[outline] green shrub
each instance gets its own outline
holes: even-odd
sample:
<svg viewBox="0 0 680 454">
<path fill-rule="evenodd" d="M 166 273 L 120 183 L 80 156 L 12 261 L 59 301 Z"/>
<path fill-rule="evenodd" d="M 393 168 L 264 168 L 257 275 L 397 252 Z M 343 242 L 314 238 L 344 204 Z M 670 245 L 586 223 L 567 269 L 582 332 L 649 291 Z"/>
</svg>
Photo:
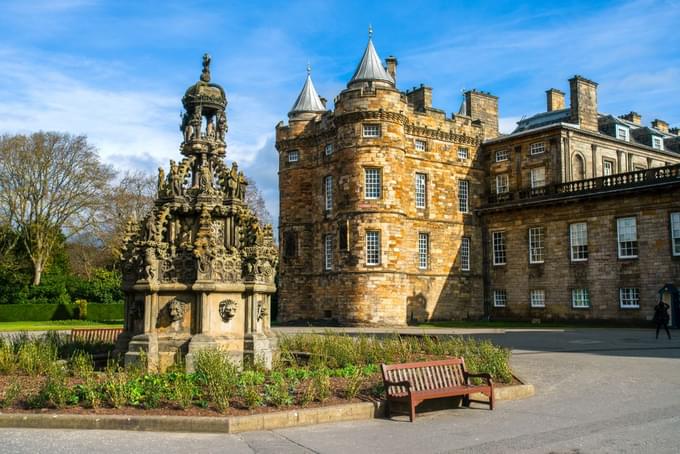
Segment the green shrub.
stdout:
<svg viewBox="0 0 680 454">
<path fill-rule="evenodd" d="M 48 406 L 60 409 L 68 405 L 76 404 L 78 400 L 77 394 L 68 385 L 66 371 L 60 366 L 55 364 L 47 371 L 45 383 L 39 392 L 43 396 L 40 400 Z"/>
<path fill-rule="evenodd" d="M 142 377 L 138 378 L 132 386 L 139 385 L 142 398 L 143 408 L 150 409 L 158 408 L 165 397 L 166 393 L 166 382 L 163 375 L 155 374 L 147 374 Z"/>
<path fill-rule="evenodd" d="M 13 373 L 16 367 L 16 357 L 14 352 L 14 348 L 13 344 L 9 341 L 0 338 L 0 374 L 9 374 Z"/>
<path fill-rule="evenodd" d="M 346 377 L 345 390 L 345 397 L 349 400 L 354 399 L 359 393 L 365 381 L 365 377 L 360 369 L 356 369 L 354 373 Z"/>
<path fill-rule="evenodd" d="M 172 389 L 170 397 L 180 408 L 185 409 L 189 408 L 192 404 L 194 398 L 197 394 L 197 388 L 192 375 L 188 375 L 183 373 L 175 373 L 169 375 L 171 389 Z"/>
<path fill-rule="evenodd" d="M 79 399 L 83 404 L 85 406 L 94 409 L 101 407 L 102 399 L 102 394 L 101 387 L 91 375 L 83 384 L 77 385 L 76 390 Z"/>
<path fill-rule="evenodd" d="M 214 403 L 219 412 L 224 412 L 230 405 L 230 399 L 234 396 L 237 389 L 238 377 L 238 371 L 236 367 L 229 359 L 227 352 L 217 349 L 207 349 L 198 352 L 196 356 L 195 365 L 196 373 L 205 389 L 208 399 Z"/>
<path fill-rule="evenodd" d="M 18 382 L 14 382 L 5 389 L 1 400 L 0 401 L 0 408 L 8 408 L 12 406 L 16 401 L 19 395 L 21 390 L 21 386 Z"/>
<path fill-rule="evenodd" d="M 76 301 L 75 299 L 75 304 L 77 311 L 77 315 L 79 320 L 86 320 L 87 318 L 87 312 L 88 304 L 87 300 L 83 299 L 77 299 Z"/>
<path fill-rule="evenodd" d="M 316 399 L 316 389 L 313 380 L 307 379 L 301 383 L 299 390 L 298 397 L 298 403 L 303 406 L 305 406 L 312 402 Z"/>
<path fill-rule="evenodd" d="M 112 368 L 107 368 L 104 381 L 102 387 L 104 396 L 110 405 L 115 408 L 121 408 L 131 401 L 131 388 L 128 384 L 128 378 L 125 372 L 116 370 Z M 133 399 L 138 403 L 139 399 Z"/>
<path fill-rule="evenodd" d="M 329 399 L 332 395 L 332 391 L 330 378 L 327 370 L 321 369 L 314 373 L 312 380 L 315 392 L 315 396 L 318 401 L 322 403 Z"/>
<path fill-rule="evenodd" d="M 48 341 L 35 340 L 24 343 L 20 346 L 17 355 L 17 364 L 18 368 L 28 375 L 33 376 L 45 373 L 52 365 L 57 358 L 57 350 L 55 345 Z"/>
<path fill-rule="evenodd" d="M 70 304 L 58 304 L 54 301 L 51 301 L 47 304 L 0 304 L 0 322 L 31 321 L 72 320 L 77 318 L 77 306 Z M 87 320 L 98 321 L 123 320 L 124 306 L 122 303 L 113 303 L 111 304 L 89 304 L 87 311 Z"/>
<path fill-rule="evenodd" d="M 291 394 L 291 385 L 281 373 L 273 372 L 270 377 L 271 382 L 265 385 L 265 398 L 268 403 L 276 407 L 282 407 L 290 405 L 293 403 L 293 398 Z"/>
<path fill-rule="evenodd" d="M 82 378 L 87 379 L 93 375 L 94 371 L 94 367 L 93 360 L 91 355 L 81 350 L 78 350 L 74 352 L 69 361 L 69 367 L 73 376 Z"/>
</svg>

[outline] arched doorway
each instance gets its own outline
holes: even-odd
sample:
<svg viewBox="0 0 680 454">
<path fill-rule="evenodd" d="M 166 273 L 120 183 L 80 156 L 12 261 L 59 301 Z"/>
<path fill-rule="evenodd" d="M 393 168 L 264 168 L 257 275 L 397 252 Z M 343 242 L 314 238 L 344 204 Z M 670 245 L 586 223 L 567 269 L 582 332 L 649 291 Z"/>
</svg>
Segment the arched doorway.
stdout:
<svg viewBox="0 0 680 454">
<path fill-rule="evenodd" d="M 659 299 L 665 302 L 670 305 L 671 309 L 671 326 L 675 328 L 680 328 L 680 290 L 673 284 L 669 283 L 659 290 Z"/>
</svg>

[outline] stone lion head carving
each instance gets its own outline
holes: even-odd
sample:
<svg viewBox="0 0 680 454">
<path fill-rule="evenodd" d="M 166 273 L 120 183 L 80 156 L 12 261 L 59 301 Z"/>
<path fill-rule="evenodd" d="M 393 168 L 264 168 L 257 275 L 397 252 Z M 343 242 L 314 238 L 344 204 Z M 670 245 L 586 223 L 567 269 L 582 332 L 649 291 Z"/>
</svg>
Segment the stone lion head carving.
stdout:
<svg viewBox="0 0 680 454">
<path fill-rule="evenodd" d="M 185 310 L 185 305 L 186 303 L 182 301 L 177 299 L 173 299 L 168 305 L 168 312 L 170 319 L 174 322 L 182 320 L 184 318 Z"/>
<path fill-rule="evenodd" d="M 237 307 L 237 303 L 232 300 L 228 299 L 220 302 L 219 305 L 219 313 L 223 321 L 226 322 L 230 321 L 236 314 Z"/>
</svg>

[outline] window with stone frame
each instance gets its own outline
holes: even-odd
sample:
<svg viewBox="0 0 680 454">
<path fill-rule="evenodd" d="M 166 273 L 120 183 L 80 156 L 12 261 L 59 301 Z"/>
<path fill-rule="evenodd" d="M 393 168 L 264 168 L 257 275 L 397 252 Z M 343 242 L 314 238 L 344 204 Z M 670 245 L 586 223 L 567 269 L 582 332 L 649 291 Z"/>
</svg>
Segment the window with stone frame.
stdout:
<svg viewBox="0 0 680 454">
<path fill-rule="evenodd" d="M 578 261 L 584 261 L 588 260 L 588 234 L 587 223 L 583 222 L 569 224 L 570 242 L 570 247 L 571 261 L 575 262 Z"/>
<path fill-rule="evenodd" d="M 418 238 L 418 268 L 425 271 L 428 267 L 429 257 L 429 233 L 419 233 Z"/>
<path fill-rule="evenodd" d="M 415 143 L 414 141 L 416 151 L 423 152 L 427 150 L 426 142 L 425 140 L 415 139 Z"/>
<path fill-rule="evenodd" d="M 415 173 L 415 200 L 416 208 L 426 208 L 427 202 L 427 175 L 422 173 Z"/>
<path fill-rule="evenodd" d="M 639 302 L 640 298 L 639 288 L 620 288 L 619 291 L 620 308 L 625 309 L 638 309 L 640 306 Z"/>
<path fill-rule="evenodd" d="M 462 237 L 461 242 L 460 251 L 461 263 L 461 271 L 470 271 L 470 247 L 471 241 L 469 237 Z"/>
<path fill-rule="evenodd" d="M 380 231 L 366 231 L 366 264 L 370 266 L 379 265 L 380 263 L 381 248 L 380 245 Z"/>
<path fill-rule="evenodd" d="M 507 161 L 509 158 L 509 151 L 506 149 L 502 150 L 497 150 L 495 153 L 495 162 L 500 162 Z"/>
<path fill-rule="evenodd" d="M 325 212 L 331 212 L 333 207 L 333 177 L 329 175 L 329 176 L 324 177 L 324 182 L 325 204 Z"/>
<path fill-rule="evenodd" d="M 671 232 L 672 252 L 673 256 L 680 256 L 680 212 L 675 212 L 670 214 Z"/>
<path fill-rule="evenodd" d="M 609 176 L 614 174 L 614 162 L 610 160 L 605 159 L 603 162 L 603 175 L 605 176 Z"/>
<path fill-rule="evenodd" d="M 365 168 L 365 199 L 379 199 L 381 196 L 381 169 L 377 168 Z"/>
<path fill-rule="evenodd" d="M 381 129 L 379 124 L 363 124 L 363 137 L 370 138 L 375 138 L 380 137 L 381 133 Z"/>
<path fill-rule="evenodd" d="M 469 157 L 469 148 L 465 147 L 459 147 L 458 150 L 457 155 L 458 159 L 463 160 L 467 160 Z"/>
<path fill-rule="evenodd" d="M 530 180 L 531 188 L 540 188 L 545 186 L 545 167 L 538 167 L 530 169 Z"/>
<path fill-rule="evenodd" d="M 533 264 L 544 263 L 544 227 L 534 227 L 529 229 L 529 262 Z"/>
<path fill-rule="evenodd" d="M 505 235 L 505 231 L 496 231 L 492 233 L 492 241 L 493 263 L 495 265 L 506 265 L 506 254 Z"/>
<path fill-rule="evenodd" d="M 325 145 L 324 150 L 326 156 L 328 156 L 332 154 L 334 150 L 334 146 L 333 143 L 329 143 Z"/>
<path fill-rule="evenodd" d="M 591 302 L 590 304 L 589 292 L 587 288 L 576 288 L 572 290 L 572 308 L 590 308 Z"/>
<path fill-rule="evenodd" d="M 292 231 L 285 231 L 283 240 L 284 244 L 284 257 L 291 258 L 297 256 L 297 236 L 296 232 Z"/>
<path fill-rule="evenodd" d="M 507 293 L 505 289 L 497 289 L 493 291 L 493 303 L 494 307 L 506 307 L 507 303 Z"/>
<path fill-rule="evenodd" d="M 469 213 L 469 180 L 459 180 L 458 183 L 459 212 L 464 213 Z"/>
<path fill-rule="evenodd" d="M 509 192 L 509 175 L 506 173 L 496 175 L 495 181 L 496 185 L 496 194 L 501 194 Z"/>
<path fill-rule="evenodd" d="M 543 142 L 538 142 L 530 144 L 530 155 L 535 155 L 540 154 L 545 152 L 545 143 Z"/>
<path fill-rule="evenodd" d="M 653 136 L 652 139 L 652 146 L 654 149 L 663 150 L 664 148 L 663 143 L 663 139 L 660 137 Z"/>
<path fill-rule="evenodd" d="M 333 269 L 333 244 L 334 240 L 333 235 L 327 234 L 324 238 L 324 270 L 329 271 Z"/>
<path fill-rule="evenodd" d="M 545 307 L 545 290 L 541 289 L 534 289 L 530 291 L 530 306 L 533 308 L 541 308 Z"/>
<path fill-rule="evenodd" d="M 617 231 L 618 253 L 619 258 L 638 258 L 638 244 L 636 222 L 636 217 L 632 216 L 633 217 L 627 217 L 617 218 Z"/>
<path fill-rule="evenodd" d="M 299 150 L 291 150 L 287 152 L 288 162 L 298 162 L 299 160 Z"/>
<path fill-rule="evenodd" d="M 349 242 L 348 235 L 349 237 L 348 228 L 348 221 L 342 221 L 338 223 L 338 246 L 340 251 L 349 251 Z"/>
</svg>

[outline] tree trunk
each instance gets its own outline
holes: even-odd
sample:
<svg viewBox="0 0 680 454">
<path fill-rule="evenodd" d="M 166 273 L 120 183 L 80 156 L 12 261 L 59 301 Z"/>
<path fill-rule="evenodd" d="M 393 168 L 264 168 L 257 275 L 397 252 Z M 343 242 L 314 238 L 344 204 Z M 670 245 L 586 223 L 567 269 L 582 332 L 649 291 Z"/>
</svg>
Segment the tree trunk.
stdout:
<svg viewBox="0 0 680 454">
<path fill-rule="evenodd" d="M 33 285 L 36 286 L 40 284 L 42 272 L 43 272 L 43 266 L 42 264 L 38 264 L 36 263 L 34 267 Z"/>
</svg>

